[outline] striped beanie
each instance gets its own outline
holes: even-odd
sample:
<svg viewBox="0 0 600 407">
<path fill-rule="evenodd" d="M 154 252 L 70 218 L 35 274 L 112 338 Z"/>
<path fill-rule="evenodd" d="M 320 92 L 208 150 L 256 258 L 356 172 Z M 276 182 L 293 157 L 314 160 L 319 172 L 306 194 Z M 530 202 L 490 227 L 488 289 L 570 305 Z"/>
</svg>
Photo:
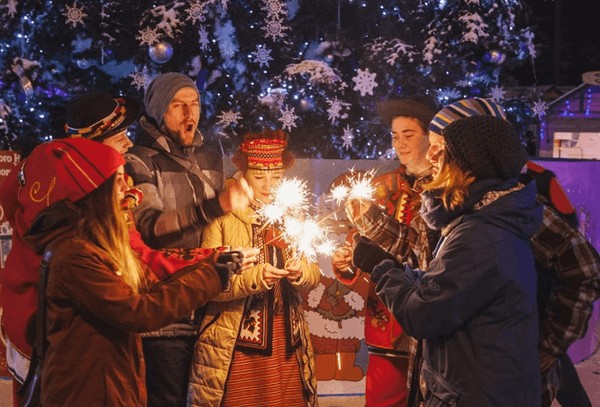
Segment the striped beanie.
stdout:
<svg viewBox="0 0 600 407">
<path fill-rule="evenodd" d="M 189 76 L 183 74 L 172 72 L 158 75 L 150 84 L 146 90 L 144 101 L 147 115 L 153 119 L 158 126 L 162 125 L 164 115 L 168 109 L 170 103 L 177 92 L 183 88 L 188 87 L 193 88 L 199 96 L 199 92 L 195 83 Z"/>
<path fill-rule="evenodd" d="M 434 116 L 429 125 L 429 131 L 442 136 L 442 130 L 451 123 L 456 120 L 469 117 L 478 116 L 493 116 L 506 120 L 506 115 L 502 107 L 491 99 L 475 98 L 456 101 L 442 109 Z"/>
<path fill-rule="evenodd" d="M 39 213 L 48 207 L 59 201 L 65 200 L 76 202 L 95 190 L 112 176 L 120 166 L 125 164 L 124 158 L 113 148 L 85 138 L 65 138 L 42 144 L 36 147 L 23 163 L 17 175 L 20 186 L 18 193 L 18 202 L 22 212 L 22 218 L 27 229 L 31 226 Z"/>
</svg>

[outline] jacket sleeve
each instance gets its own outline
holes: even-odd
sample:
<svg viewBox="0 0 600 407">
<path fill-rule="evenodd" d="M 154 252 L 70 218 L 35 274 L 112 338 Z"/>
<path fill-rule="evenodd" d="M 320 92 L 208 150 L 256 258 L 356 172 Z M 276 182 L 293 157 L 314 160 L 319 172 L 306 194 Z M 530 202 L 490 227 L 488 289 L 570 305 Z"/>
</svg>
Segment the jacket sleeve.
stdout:
<svg viewBox="0 0 600 407">
<path fill-rule="evenodd" d="M 461 237 L 445 240 L 444 247 L 430 264 L 430 269 L 412 282 L 407 277 L 406 271 L 395 268 L 392 261 L 386 261 L 377 266 L 371 278 L 376 285 L 376 293 L 410 336 L 420 339 L 441 336 L 452 333 L 473 316 L 479 308 L 496 296 L 501 287 L 498 276 L 499 262 L 486 237 L 471 230 L 469 239 Z"/>
<path fill-rule="evenodd" d="M 84 247 L 61 255 L 56 252 L 51 264 L 48 288 L 55 286 L 58 292 L 85 314 L 92 315 L 106 323 L 127 331 L 142 332 L 157 330 L 187 315 L 192 311 L 202 306 L 222 290 L 222 284 L 215 269 L 204 261 L 187 267 L 172 275 L 155 285 L 150 291 L 136 294 L 114 268 L 88 248 Z M 51 293 L 48 298 L 52 302 Z"/>
<path fill-rule="evenodd" d="M 126 172 L 133 178 L 136 187 L 143 192 L 144 199 L 134 210 L 138 227 L 145 241 L 152 242 L 155 247 L 170 247 L 169 241 L 178 239 L 180 231 L 190 229 L 199 229 L 205 226 L 213 219 L 224 214 L 217 198 L 207 199 L 196 205 L 181 206 L 173 210 L 166 210 L 159 189 L 159 176 L 158 171 L 154 169 L 150 159 L 145 160 L 133 154 L 126 154 Z"/>
<path fill-rule="evenodd" d="M 574 341 L 584 336 L 586 332 L 594 301 L 600 297 L 600 257 L 594 248 L 579 231 L 572 227 L 551 208 L 546 206 L 544 210 L 542 225 L 531 241 L 535 259 L 542 267 L 537 272 L 555 272 L 555 282 L 545 315 L 540 322 L 540 349 L 542 353 L 557 358 L 563 355 Z"/>
</svg>

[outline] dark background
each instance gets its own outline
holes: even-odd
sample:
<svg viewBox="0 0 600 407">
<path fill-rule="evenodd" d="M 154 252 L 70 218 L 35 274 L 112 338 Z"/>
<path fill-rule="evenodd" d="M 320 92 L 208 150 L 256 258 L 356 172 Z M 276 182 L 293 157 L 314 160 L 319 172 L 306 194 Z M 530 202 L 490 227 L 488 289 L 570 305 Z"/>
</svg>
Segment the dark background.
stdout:
<svg viewBox="0 0 600 407">
<path fill-rule="evenodd" d="M 532 10 L 530 24 L 534 29 L 536 35 L 535 42 L 538 46 L 538 58 L 531 64 L 521 67 L 513 72 L 522 86 L 543 85 L 570 85 L 575 86 L 582 83 L 581 75 L 588 71 L 600 71 L 600 0 L 524 0 L 524 4 Z"/>
</svg>

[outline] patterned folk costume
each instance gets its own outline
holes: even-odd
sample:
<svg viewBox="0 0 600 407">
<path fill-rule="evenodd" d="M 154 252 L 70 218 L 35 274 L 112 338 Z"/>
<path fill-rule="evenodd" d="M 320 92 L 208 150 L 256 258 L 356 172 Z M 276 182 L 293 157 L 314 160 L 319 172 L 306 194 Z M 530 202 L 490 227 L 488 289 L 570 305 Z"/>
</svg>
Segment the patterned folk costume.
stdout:
<svg viewBox="0 0 600 407">
<path fill-rule="evenodd" d="M 270 287 L 263 278 L 263 271 L 268 263 L 282 270 L 291 254 L 286 244 L 277 238 L 278 232 L 258 222 L 257 204 L 252 204 L 243 210 L 232 212 L 213 221 L 204 231 L 203 246 L 208 247 L 227 245 L 234 247 L 260 247 L 257 265 L 231 277 L 231 285 L 207 307 L 194 353 L 188 396 L 188 406 L 254 406 L 275 405 L 296 406 L 317 405 L 316 381 L 313 350 L 301 302 L 301 291 L 308 291 L 319 283 L 320 272 L 316 265 L 302 260 L 302 276 L 296 280 L 283 278 Z M 278 138 L 284 133 L 267 131 L 257 135 L 247 135 L 234 161 L 242 171 L 283 171 L 287 166 L 284 156 L 285 139 Z"/>
</svg>

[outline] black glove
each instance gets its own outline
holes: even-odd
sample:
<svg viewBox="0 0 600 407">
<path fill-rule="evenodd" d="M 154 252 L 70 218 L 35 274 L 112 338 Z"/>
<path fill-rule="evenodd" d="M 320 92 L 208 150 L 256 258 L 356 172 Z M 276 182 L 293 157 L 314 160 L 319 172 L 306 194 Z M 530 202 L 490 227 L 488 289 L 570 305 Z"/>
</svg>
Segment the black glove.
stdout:
<svg viewBox="0 0 600 407">
<path fill-rule="evenodd" d="M 242 265 L 243 259 L 243 253 L 239 251 L 226 251 L 221 253 L 220 253 L 214 266 L 218 273 L 222 284 L 223 288 L 226 288 L 231 275 L 240 271 Z"/>
<path fill-rule="evenodd" d="M 355 233 L 353 237 L 354 242 L 353 249 L 353 256 L 352 260 L 353 264 L 364 272 L 371 273 L 374 267 L 381 263 L 384 260 L 388 259 L 392 260 L 398 264 L 394 256 L 366 237 Z"/>
</svg>

